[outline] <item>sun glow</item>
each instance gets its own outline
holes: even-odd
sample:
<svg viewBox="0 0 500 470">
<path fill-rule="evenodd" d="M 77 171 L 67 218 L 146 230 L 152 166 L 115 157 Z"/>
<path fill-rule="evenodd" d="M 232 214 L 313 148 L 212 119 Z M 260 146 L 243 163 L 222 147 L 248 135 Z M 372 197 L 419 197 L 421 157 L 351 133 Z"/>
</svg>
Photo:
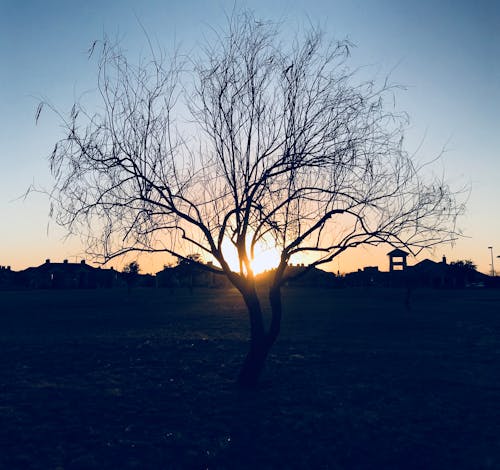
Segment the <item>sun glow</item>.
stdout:
<svg viewBox="0 0 500 470">
<path fill-rule="evenodd" d="M 267 270 L 275 268 L 278 266 L 280 259 L 280 254 L 276 247 L 264 246 L 258 245 L 255 250 L 254 257 L 251 263 L 253 272 L 256 274 L 258 274 Z"/>
<path fill-rule="evenodd" d="M 277 248 L 266 243 L 258 243 L 255 248 L 253 260 L 251 262 L 252 269 L 255 275 L 270 269 L 276 268 L 278 266 L 280 259 L 280 253 Z M 229 240 L 225 240 L 222 245 L 222 249 L 224 256 L 230 267 L 233 271 L 237 272 L 240 270 L 239 261 L 236 249 Z"/>
</svg>

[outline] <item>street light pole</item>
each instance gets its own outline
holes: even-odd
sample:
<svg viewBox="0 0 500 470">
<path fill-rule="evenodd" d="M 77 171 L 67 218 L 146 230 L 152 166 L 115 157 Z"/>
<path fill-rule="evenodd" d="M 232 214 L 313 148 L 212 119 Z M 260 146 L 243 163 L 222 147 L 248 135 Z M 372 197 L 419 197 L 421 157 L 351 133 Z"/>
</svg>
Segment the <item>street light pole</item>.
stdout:
<svg viewBox="0 0 500 470">
<path fill-rule="evenodd" d="M 490 246 L 487 248 L 490 250 L 491 258 L 491 273 L 492 277 L 495 277 L 494 261 L 493 252 L 493 248 L 494 247 Z"/>
</svg>

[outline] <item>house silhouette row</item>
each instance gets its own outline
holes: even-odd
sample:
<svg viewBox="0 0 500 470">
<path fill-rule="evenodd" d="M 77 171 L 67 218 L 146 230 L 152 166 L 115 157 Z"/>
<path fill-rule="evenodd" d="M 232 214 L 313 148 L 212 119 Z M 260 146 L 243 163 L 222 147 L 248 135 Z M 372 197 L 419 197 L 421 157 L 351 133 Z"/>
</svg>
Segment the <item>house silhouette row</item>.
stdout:
<svg viewBox="0 0 500 470">
<path fill-rule="evenodd" d="M 167 288 L 183 287 L 206 287 L 223 288 L 231 286 L 226 276 L 211 263 L 203 266 L 196 262 L 180 263 L 175 266 L 168 266 L 154 275 L 146 274 L 129 275 L 111 268 L 93 267 L 83 260 L 77 263 L 72 263 L 67 260 L 55 263 L 48 259 L 43 264 L 20 271 L 14 271 L 8 266 L 0 266 L 0 289 L 76 289 L 119 288 L 135 286 Z M 341 276 L 315 268 L 309 269 L 303 265 L 290 265 L 285 273 L 289 279 L 288 284 L 309 287 L 334 287 L 357 286 L 454 288 L 477 287 L 500 287 L 500 277 L 493 278 L 477 271 L 474 266 L 461 263 L 448 263 L 444 256 L 440 263 L 426 259 L 412 266 L 407 263 L 408 253 L 400 249 L 394 249 L 387 254 L 389 258 L 389 271 L 380 271 L 378 266 L 368 266 L 355 272 Z M 269 270 L 257 276 L 258 282 L 265 283 L 270 281 L 274 270 Z"/>
<path fill-rule="evenodd" d="M 408 253 L 400 249 L 396 249 L 387 253 L 389 260 L 389 272 L 379 271 L 377 266 L 366 267 L 346 276 L 348 284 L 360 286 L 401 287 L 455 288 L 478 287 L 494 287 L 498 286 L 498 280 L 477 271 L 473 265 L 461 262 L 449 263 L 444 255 L 439 263 L 426 258 L 415 265 L 409 266 L 407 262 Z"/>
<path fill-rule="evenodd" d="M 123 284 L 123 280 L 120 273 L 112 268 L 103 269 L 94 267 L 88 264 L 83 260 L 78 263 L 71 263 L 66 260 L 60 263 L 46 259 L 44 263 L 39 266 L 29 268 L 16 272 L 7 267 L 0 269 L 0 284 L 4 287 L 35 289 L 75 289 L 98 288 L 110 288 L 119 286 Z"/>
</svg>

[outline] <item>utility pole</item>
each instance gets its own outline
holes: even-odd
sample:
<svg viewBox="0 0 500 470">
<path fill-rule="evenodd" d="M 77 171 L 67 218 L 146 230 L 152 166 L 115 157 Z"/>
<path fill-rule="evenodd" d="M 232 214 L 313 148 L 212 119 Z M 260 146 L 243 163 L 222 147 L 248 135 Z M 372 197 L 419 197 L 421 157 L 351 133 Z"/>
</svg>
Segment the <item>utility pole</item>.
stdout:
<svg viewBox="0 0 500 470">
<path fill-rule="evenodd" d="M 493 252 L 493 248 L 494 247 L 490 246 L 487 248 L 490 250 L 491 258 L 491 276 L 494 277 L 495 277 L 494 261 Z"/>
</svg>

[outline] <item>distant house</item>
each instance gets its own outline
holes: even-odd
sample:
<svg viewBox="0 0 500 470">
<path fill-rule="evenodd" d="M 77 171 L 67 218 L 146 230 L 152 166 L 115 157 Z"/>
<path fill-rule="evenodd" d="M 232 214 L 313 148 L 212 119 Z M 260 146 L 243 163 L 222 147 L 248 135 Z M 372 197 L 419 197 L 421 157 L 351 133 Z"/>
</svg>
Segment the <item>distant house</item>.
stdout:
<svg viewBox="0 0 500 470">
<path fill-rule="evenodd" d="M 448 263 L 444 256 L 441 262 L 436 262 L 426 259 L 411 267 L 411 274 L 412 280 L 416 285 L 437 288 L 462 288 L 486 283 L 489 277 L 479 272 L 472 267 L 462 266 Z"/>
<path fill-rule="evenodd" d="M 453 288 L 461 288 L 480 285 L 492 285 L 490 277 L 480 273 L 472 267 L 448 263 L 445 256 L 440 263 L 427 259 L 409 267 L 406 262 L 407 253 L 401 250 L 394 250 L 388 253 L 389 259 L 389 272 L 378 271 L 378 267 L 367 267 L 357 272 L 346 275 L 346 285 L 363 286 L 408 287 Z"/>
<path fill-rule="evenodd" d="M 284 276 L 288 285 L 292 286 L 311 287 L 316 287 L 331 288 L 340 287 L 342 283 L 342 279 L 336 276 L 334 273 L 321 270 L 316 267 L 309 269 L 303 263 L 298 265 L 291 265 L 287 266 Z M 275 271 L 274 269 L 263 272 L 257 275 L 257 281 L 260 283 L 267 284 L 271 282 Z"/>
<path fill-rule="evenodd" d="M 61 263 L 55 263 L 47 259 L 44 264 L 36 267 L 31 267 L 19 272 L 17 282 L 19 287 L 35 289 L 75 289 L 98 288 L 110 288 L 115 287 L 123 283 L 118 272 L 112 268 L 106 269 L 92 267 L 83 260 L 79 263 L 71 263 L 65 260 Z"/>
<path fill-rule="evenodd" d="M 388 272 L 383 272 L 379 270 L 378 266 L 369 266 L 359 270 L 356 272 L 349 273 L 345 275 L 345 284 L 349 286 L 362 287 L 366 287 L 373 286 L 377 287 L 390 286 L 391 277 L 396 277 L 394 276 L 390 276 Z"/>
<path fill-rule="evenodd" d="M 16 277 L 17 273 L 12 270 L 10 266 L 0 266 L 0 289 L 10 289 L 15 287 L 17 278 Z"/>
<path fill-rule="evenodd" d="M 426 259 L 409 268 L 409 273 L 411 273 L 411 278 L 412 284 L 425 287 L 441 288 L 444 287 L 458 287 L 454 279 L 453 273 L 445 258 L 440 263 L 427 259 Z"/>
<path fill-rule="evenodd" d="M 162 288 L 187 287 L 212 287 L 216 288 L 227 287 L 231 284 L 221 269 L 217 269 L 211 262 L 206 265 L 211 269 L 206 269 L 198 263 L 190 263 L 188 262 L 179 264 L 175 266 L 165 266 L 164 269 L 156 273 L 156 286 Z"/>
</svg>

